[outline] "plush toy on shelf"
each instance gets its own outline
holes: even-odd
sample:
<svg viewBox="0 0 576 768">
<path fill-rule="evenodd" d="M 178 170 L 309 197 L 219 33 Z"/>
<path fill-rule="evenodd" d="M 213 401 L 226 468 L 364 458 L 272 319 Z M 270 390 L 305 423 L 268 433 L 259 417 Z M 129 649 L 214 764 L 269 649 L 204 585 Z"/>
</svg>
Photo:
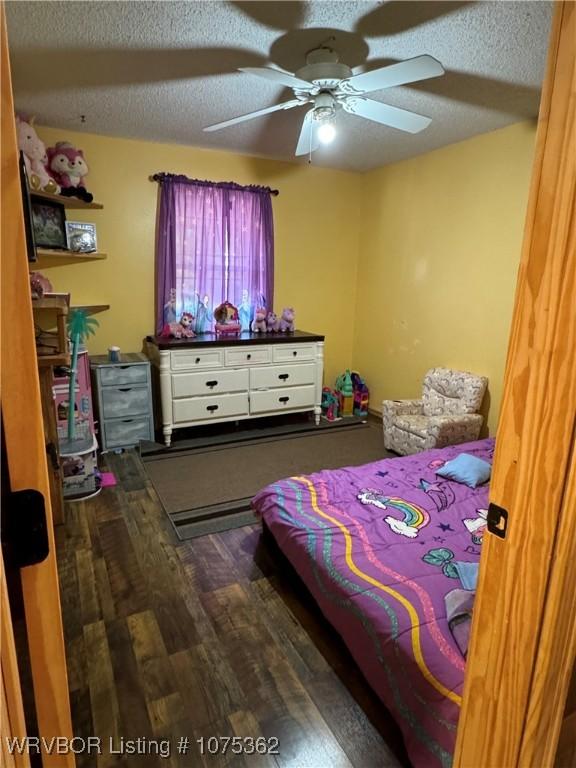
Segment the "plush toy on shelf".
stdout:
<svg viewBox="0 0 576 768">
<path fill-rule="evenodd" d="M 267 316 L 266 320 L 267 332 L 270 333 L 277 332 L 279 328 L 279 321 L 276 314 L 274 312 L 270 311 Z"/>
<path fill-rule="evenodd" d="M 279 332 L 294 332 L 294 325 L 295 313 L 293 307 L 288 307 L 283 309 L 279 325 Z"/>
<path fill-rule="evenodd" d="M 48 159 L 45 145 L 38 136 L 33 125 L 34 117 L 27 120 L 16 115 L 16 123 L 18 146 L 23 154 L 29 184 L 32 190 L 40 190 L 55 194 L 59 192 L 60 188 L 55 180 L 47 170 Z"/>
<path fill-rule="evenodd" d="M 252 322 L 251 329 L 253 333 L 267 332 L 266 311 L 265 307 L 257 307 L 255 311 L 255 316 Z"/>
<path fill-rule="evenodd" d="M 178 339 L 185 338 L 193 338 L 195 334 L 191 327 L 194 321 L 194 316 L 190 313 L 184 312 L 181 317 L 179 322 L 166 323 L 163 328 L 160 336 L 164 338 L 174 338 Z"/>
<path fill-rule="evenodd" d="M 77 197 L 85 202 L 92 202 L 93 196 L 85 189 L 85 178 L 88 173 L 89 169 L 82 150 L 76 149 L 70 142 L 59 142 L 53 147 L 47 149 L 49 169 L 62 188 L 61 195 L 72 197 Z"/>
</svg>

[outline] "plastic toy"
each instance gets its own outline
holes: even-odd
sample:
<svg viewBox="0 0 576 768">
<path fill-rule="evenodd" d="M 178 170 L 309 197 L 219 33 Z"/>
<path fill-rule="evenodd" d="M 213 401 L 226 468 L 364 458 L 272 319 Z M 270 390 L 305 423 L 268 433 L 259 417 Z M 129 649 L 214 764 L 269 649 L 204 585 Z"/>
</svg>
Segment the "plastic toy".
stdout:
<svg viewBox="0 0 576 768">
<path fill-rule="evenodd" d="M 351 371 L 348 368 L 336 381 L 336 388 L 340 399 L 341 413 L 343 417 L 353 416 L 353 406 L 354 394 Z"/>
<path fill-rule="evenodd" d="M 325 386 L 322 391 L 321 407 L 323 412 L 323 416 L 330 422 L 335 421 L 339 419 L 339 398 L 337 392 Z"/>
<path fill-rule="evenodd" d="M 369 398 L 369 390 L 365 382 L 358 372 L 352 372 L 353 398 L 353 413 L 355 416 L 364 417 L 368 416 Z"/>
<path fill-rule="evenodd" d="M 222 334 L 236 334 L 240 332 L 241 328 L 238 310 L 235 306 L 228 301 L 225 301 L 214 310 L 214 317 L 216 321 L 215 328 L 217 333 Z"/>
</svg>

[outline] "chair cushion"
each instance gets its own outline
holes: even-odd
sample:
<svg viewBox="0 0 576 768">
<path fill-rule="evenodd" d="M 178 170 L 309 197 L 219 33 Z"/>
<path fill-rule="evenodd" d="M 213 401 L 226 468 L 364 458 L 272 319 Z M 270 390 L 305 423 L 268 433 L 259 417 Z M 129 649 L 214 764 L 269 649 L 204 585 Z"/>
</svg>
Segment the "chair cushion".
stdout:
<svg viewBox="0 0 576 768">
<path fill-rule="evenodd" d="M 491 472 L 491 464 L 471 454 L 461 453 L 454 459 L 448 462 L 436 471 L 436 475 L 462 483 L 470 487 L 474 488 L 486 482 L 490 478 Z"/>
<path fill-rule="evenodd" d="M 476 413 L 480 408 L 487 384 L 487 378 L 470 373 L 443 368 L 433 368 L 426 374 L 423 384 L 423 413 L 427 416 L 452 415 L 467 413 Z"/>
<path fill-rule="evenodd" d="M 428 417 L 420 415 L 404 415 L 402 416 L 396 416 L 394 419 L 393 425 L 397 428 L 404 431 L 409 432 L 420 437 L 427 438 L 430 424 L 430 420 Z"/>
</svg>

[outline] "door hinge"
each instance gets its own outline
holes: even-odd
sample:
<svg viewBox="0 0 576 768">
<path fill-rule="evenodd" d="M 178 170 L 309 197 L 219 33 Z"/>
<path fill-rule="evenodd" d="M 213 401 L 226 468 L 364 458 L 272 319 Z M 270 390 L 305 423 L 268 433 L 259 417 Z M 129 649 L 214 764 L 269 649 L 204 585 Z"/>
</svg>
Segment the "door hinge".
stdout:
<svg viewBox="0 0 576 768">
<path fill-rule="evenodd" d="M 44 496 L 38 491 L 33 489 L 27 489 L 9 493 L 6 499 L 3 513 L 5 520 L 7 538 L 14 564 L 21 568 L 39 563 L 46 559 L 49 553 L 49 544 Z"/>
<path fill-rule="evenodd" d="M 490 532 L 503 539 L 506 537 L 507 524 L 508 520 L 508 514 L 507 510 L 493 503 L 490 503 L 488 508 L 487 517 L 487 527 Z"/>
</svg>

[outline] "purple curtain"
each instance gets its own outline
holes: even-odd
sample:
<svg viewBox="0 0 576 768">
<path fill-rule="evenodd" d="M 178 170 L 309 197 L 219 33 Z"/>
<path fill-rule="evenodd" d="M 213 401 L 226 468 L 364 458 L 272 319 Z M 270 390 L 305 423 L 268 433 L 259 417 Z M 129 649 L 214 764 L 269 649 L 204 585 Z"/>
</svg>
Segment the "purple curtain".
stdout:
<svg viewBox="0 0 576 768">
<path fill-rule="evenodd" d="M 165 324 L 178 320 L 184 311 L 194 315 L 196 333 L 212 330 L 213 308 L 227 299 L 238 307 L 243 328 L 249 325 L 256 306 L 262 304 L 272 310 L 274 275 L 274 241 L 271 196 L 276 192 L 267 188 L 253 186 L 243 187 L 233 183 L 216 183 L 192 180 L 182 176 L 159 174 L 154 177 L 161 184 L 159 218 L 157 226 L 156 261 L 156 332 L 160 333 Z"/>
</svg>

